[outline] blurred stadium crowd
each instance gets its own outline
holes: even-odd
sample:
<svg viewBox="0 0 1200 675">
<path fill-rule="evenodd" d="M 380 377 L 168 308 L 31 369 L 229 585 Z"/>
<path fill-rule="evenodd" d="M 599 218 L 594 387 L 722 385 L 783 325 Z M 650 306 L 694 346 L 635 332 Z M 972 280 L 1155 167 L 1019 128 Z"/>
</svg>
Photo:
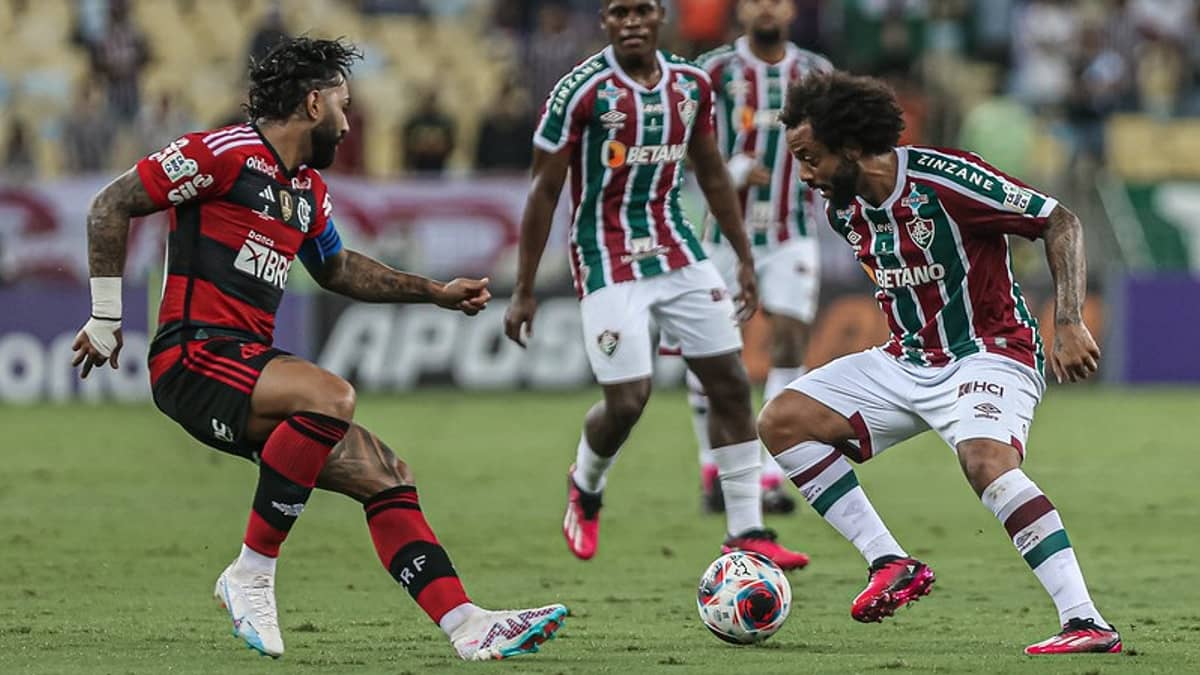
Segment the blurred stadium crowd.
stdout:
<svg viewBox="0 0 1200 675">
<path fill-rule="evenodd" d="M 185 131 L 239 121 L 246 62 L 267 50 L 282 34 L 346 35 L 362 45 L 368 57 L 355 72 L 353 122 L 357 129 L 340 150 L 337 171 L 383 178 L 412 172 L 519 171 L 529 166 L 529 139 L 540 102 L 559 76 L 602 44 L 595 0 L 0 0 L 0 37 L 8 47 L 0 71 L 0 169 L 9 181 L 115 170 Z M 1200 152 L 1158 145 L 1164 120 L 1200 116 L 1200 15 L 1196 0 L 796 0 L 800 10 L 791 38 L 802 46 L 828 54 L 840 68 L 887 77 L 902 97 L 908 116 L 907 142 L 965 145 L 1015 174 L 1054 182 L 1059 190 L 1090 183 L 1091 171 L 1107 162 L 1129 173 L 1200 175 Z M 666 0 L 671 19 L 664 45 L 690 57 L 732 38 L 739 31 L 732 14 L 736 0 Z M 1200 144 L 1200 133 L 1189 133 L 1182 145 Z"/>
</svg>

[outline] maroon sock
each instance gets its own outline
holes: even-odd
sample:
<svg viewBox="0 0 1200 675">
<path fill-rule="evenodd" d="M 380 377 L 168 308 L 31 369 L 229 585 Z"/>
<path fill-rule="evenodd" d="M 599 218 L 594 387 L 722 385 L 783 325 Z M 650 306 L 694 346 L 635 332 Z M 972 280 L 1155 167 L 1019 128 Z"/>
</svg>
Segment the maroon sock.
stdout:
<svg viewBox="0 0 1200 675">
<path fill-rule="evenodd" d="M 470 601 L 447 554 L 426 522 L 419 505 L 416 488 L 412 486 L 399 486 L 381 492 L 369 498 L 364 504 L 369 529 L 380 560 L 392 575 L 409 593 L 434 622 L 438 623 L 447 612 L 462 604 Z"/>
<path fill-rule="evenodd" d="M 349 427 L 348 422 L 312 412 L 298 412 L 281 422 L 268 438 L 260 458 L 260 476 L 244 540 L 245 545 L 257 552 L 270 557 L 277 557 L 281 546 L 292 526 L 302 511 L 331 450 L 342 439 Z"/>
</svg>

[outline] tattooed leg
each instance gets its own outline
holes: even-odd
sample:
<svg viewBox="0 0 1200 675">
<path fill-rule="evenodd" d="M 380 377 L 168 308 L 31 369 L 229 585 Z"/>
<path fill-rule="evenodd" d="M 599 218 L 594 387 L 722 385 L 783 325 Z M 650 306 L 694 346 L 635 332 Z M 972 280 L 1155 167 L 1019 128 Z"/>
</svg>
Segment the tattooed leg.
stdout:
<svg viewBox="0 0 1200 675">
<path fill-rule="evenodd" d="M 395 455 L 393 451 L 374 434 L 358 424 L 352 424 L 345 436 L 332 450 L 317 480 L 317 487 L 349 496 L 359 502 L 364 502 L 372 496 L 395 487 L 414 485 L 413 477 L 407 465 Z"/>
</svg>

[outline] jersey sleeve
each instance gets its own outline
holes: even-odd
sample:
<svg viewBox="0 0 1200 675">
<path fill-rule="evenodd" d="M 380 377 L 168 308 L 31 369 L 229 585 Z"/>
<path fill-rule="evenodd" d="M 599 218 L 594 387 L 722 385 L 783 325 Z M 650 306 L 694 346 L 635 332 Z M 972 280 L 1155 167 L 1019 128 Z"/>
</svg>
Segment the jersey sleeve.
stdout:
<svg viewBox="0 0 1200 675">
<path fill-rule="evenodd" d="M 326 260 L 343 250 L 343 245 L 332 215 L 333 205 L 327 186 L 320 180 L 315 196 L 320 199 L 321 205 L 317 212 L 313 227 L 309 230 L 297 254 L 304 266 L 315 276 Z"/>
<path fill-rule="evenodd" d="M 143 158 L 137 162 L 136 169 L 144 187 L 154 204 L 163 209 L 181 205 L 191 201 L 207 199 L 227 191 L 236 176 L 236 171 L 232 171 L 224 159 L 216 156 L 204 141 L 206 132 L 186 134 L 162 149 Z"/>
<path fill-rule="evenodd" d="M 955 172 L 943 173 L 939 182 L 944 193 L 948 190 L 946 207 L 964 232 L 984 235 L 1013 234 L 1033 240 L 1041 237 L 1048 225 L 1050 214 L 1059 203 L 1056 199 L 997 169 L 973 153 L 964 152 L 955 157 L 961 167 Z M 973 172 L 982 174 L 983 180 L 975 179 Z M 965 174 L 971 180 L 961 180 Z"/>
<path fill-rule="evenodd" d="M 568 87 L 568 81 L 565 79 L 552 91 L 543 106 L 541 116 L 535 131 L 533 141 L 535 146 L 548 152 L 556 153 L 568 145 L 578 143 L 582 135 L 590 108 L 587 102 L 590 98 L 587 93 L 588 88 L 584 87 L 571 91 Z"/>
</svg>

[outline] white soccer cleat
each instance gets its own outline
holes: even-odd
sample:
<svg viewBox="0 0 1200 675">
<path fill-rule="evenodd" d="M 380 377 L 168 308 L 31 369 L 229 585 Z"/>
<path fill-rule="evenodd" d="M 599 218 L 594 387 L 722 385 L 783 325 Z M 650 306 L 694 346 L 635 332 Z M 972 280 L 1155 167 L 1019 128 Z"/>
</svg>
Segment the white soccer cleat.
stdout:
<svg viewBox="0 0 1200 675">
<path fill-rule="evenodd" d="M 284 647 L 279 628 L 274 591 L 274 576 L 267 574 L 237 575 L 232 564 L 225 569 L 216 582 L 214 596 L 223 608 L 227 609 L 232 621 L 234 635 L 241 638 L 248 646 L 261 654 L 277 658 L 283 654 Z"/>
<path fill-rule="evenodd" d="M 554 637 L 556 632 L 564 625 L 568 609 L 559 603 L 538 608 L 500 611 L 481 610 L 462 624 L 454 633 L 450 640 L 461 658 L 468 661 L 498 660 L 521 654 L 537 652 L 541 644 Z"/>
</svg>

